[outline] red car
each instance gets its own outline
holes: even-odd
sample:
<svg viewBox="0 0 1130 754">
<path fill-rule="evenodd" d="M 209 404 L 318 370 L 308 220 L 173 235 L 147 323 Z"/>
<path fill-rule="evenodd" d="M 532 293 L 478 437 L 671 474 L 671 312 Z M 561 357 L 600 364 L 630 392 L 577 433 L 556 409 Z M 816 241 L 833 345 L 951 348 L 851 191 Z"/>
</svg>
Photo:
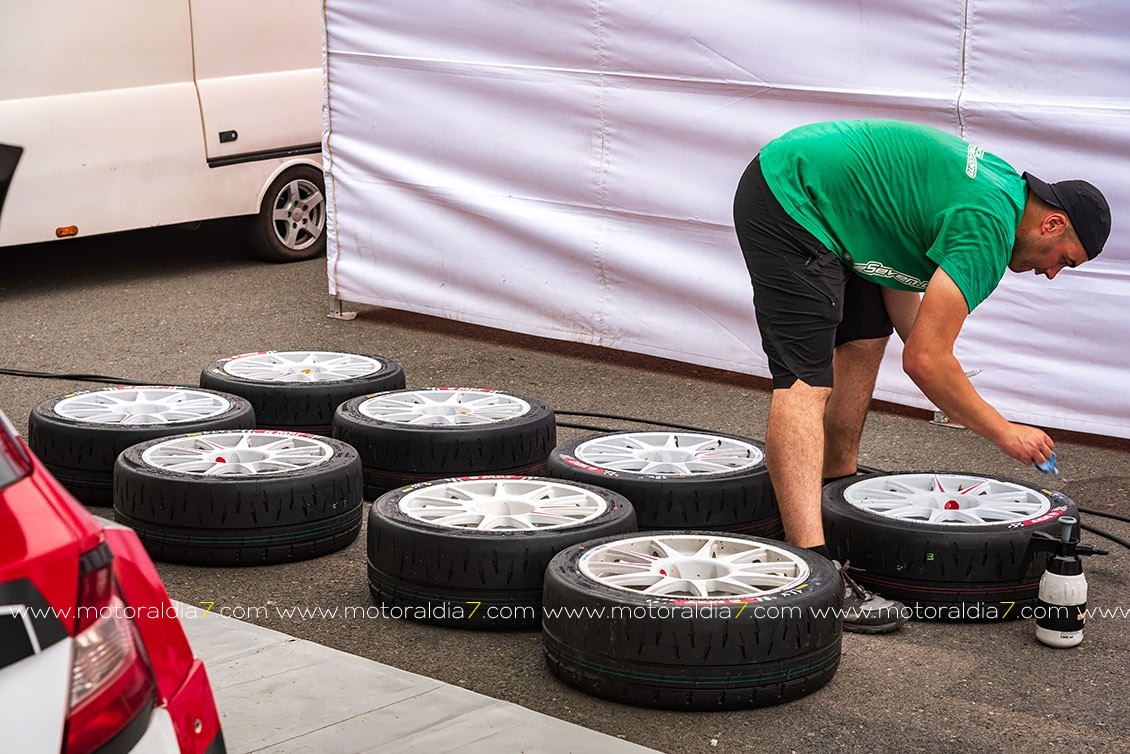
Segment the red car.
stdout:
<svg viewBox="0 0 1130 754">
<path fill-rule="evenodd" d="M 3 751 L 80 753 L 118 751 L 217 753 L 225 751 L 219 717 L 203 664 L 195 657 L 160 578 L 133 531 L 91 516 L 41 465 L 6 417 L 0 412 L 0 726 Z"/>
</svg>

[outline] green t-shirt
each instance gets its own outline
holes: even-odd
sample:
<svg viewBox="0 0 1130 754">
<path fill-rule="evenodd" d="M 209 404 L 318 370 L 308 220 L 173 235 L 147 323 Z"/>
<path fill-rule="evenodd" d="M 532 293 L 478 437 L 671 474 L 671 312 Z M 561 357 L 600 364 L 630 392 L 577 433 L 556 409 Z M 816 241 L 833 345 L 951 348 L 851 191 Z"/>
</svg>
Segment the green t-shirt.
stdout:
<svg viewBox="0 0 1130 754">
<path fill-rule="evenodd" d="M 922 291 L 938 266 L 942 267 L 963 293 L 970 311 L 989 296 L 1005 273 L 1028 192 L 1023 178 L 1005 161 L 953 135 L 926 126 L 890 120 L 860 120 L 819 123 L 800 127 L 767 144 L 759 155 L 766 182 L 787 213 L 862 276 L 878 284 L 902 290 Z"/>
</svg>

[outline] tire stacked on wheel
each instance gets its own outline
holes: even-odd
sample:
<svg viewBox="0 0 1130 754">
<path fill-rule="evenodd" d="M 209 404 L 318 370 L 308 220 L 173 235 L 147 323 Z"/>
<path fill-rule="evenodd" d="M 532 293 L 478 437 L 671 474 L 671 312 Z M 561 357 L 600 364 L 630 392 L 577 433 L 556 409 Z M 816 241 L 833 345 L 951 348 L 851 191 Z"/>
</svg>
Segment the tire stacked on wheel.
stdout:
<svg viewBox="0 0 1130 754">
<path fill-rule="evenodd" d="M 32 450 L 57 480 L 83 504 L 108 507 L 113 501 L 113 473 L 115 461 L 120 453 L 136 443 L 181 433 L 250 428 L 255 427 L 255 415 L 250 402 L 236 395 L 203 389 L 166 386 L 125 386 L 75 392 L 43 401 L 31 411 L 28 422 L 28 441 Z"/>
<path fill-rule="evenodd" d="M 620 495 L 599 488 L 538 477 L 480 476 L 432 481 L 393 490 L 376 501 L 369 514 L 368 543 L 368 573 L 370 589 L 375 602 L 393 610 L 392 617 L 408 617 L 437 625 L 481 629 L 531 629 L 540 624 L 543 576 L 550 559 L 564 548 L 591 539 L 633 531 L 636 519 L 631 505 Z"/>
<path fill-rule="evenodd" d="M 404 370 L 395 362 L 382 356 L 323 351 L 263 351 L 232 356 L 212 362 L 203 369 L 200 379 L 201 386 L 242 396 L 253 405 L 257 428 L 331 435 L 335 411 L 344 402 L 355 397 L 381 391 L 402 389 L 405 385 Z"/>
<path fill-rule="evenodd" d="M 635 505 L 640 530 L 696 530 L 740 533 L 773 538 L 783 538 L 783 528 L 764 458 L 764 445 L 756 440 L 723 434 L 671 431 L 620 432 L 584 437 L 560 444 L 551 452 L 547 466 L 550 476 L 601 486 L 621 493 Z"/>
<path fill-rule="evenodd" d="M 556 429 L 553 411 L 540 399 L 487 389 L 442 387 L 417 390 L 388 391 L 351 399 L 338 407 L 333 424 L 333 436 L 357 448 L 364 470 L 366 495 L 374 499 L 390 489 L 425 481 L 465 475 L 538 475 L 544 471 L 546 460 L 555 443 Z"/>
<path fill-rule="evenodd" d="M 1058 535 L 1061 516 L 1076 516 L 1076 505 L 1061 493 L 1005 479 L 995 479 L 963 472 L 928 471 L 864 475 L 828 484 L 823 491 L 823 521 L 829 549 L 837 559 L 848 563 L 856 580 L 887 598 L 902 601 L 916 618 L 973 621 L 1019 618 L 1024 607 L 1036 604 L 1040 579 L 1049 555 L 1031 546 L 1037 532 Z"/>
<path fill-rule="evenodd" d="M 548 668 L 557 678 L 585 692 L 610 700 L 648 707 L 688 710 L 726 710 L 770 705 L 796 699 L 826 685 L 838 667 L 842 634 L 840 578 L 832 562 L 807 550 L 761 538 L 740 535 L 685 532 L 642 532 L 592 541 L 565 549 L 552 559 L 545 577 L 543 643 Z"/>
<path fill-rule="evenodd" d="M 214 566 L 264 565 L 312 558 L 341 549 L 356 539 L 362 524 L 362 483 L 360 462 L 354 449 L 336 440 L 307 434 L 260 430 L 245 430 L 182 435 L 148 441 L 128 448 L 117 460 L 114 478 L 115 513 L 118 520 L 134 529 L 151 556 L 156 560 Z"/>
</svg>

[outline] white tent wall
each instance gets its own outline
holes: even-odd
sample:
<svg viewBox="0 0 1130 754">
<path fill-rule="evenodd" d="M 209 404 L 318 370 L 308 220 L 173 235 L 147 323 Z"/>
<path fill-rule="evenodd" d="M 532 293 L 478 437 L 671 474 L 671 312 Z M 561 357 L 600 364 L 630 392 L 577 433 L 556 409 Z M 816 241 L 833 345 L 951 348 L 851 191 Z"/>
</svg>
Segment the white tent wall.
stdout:
<svg viewBox="0 0 1130 754">
<path fill-rule="evenodd" d="M 765 376 L 748 279 L 732 227 L 732 192 L 747 163 L 764 143 L 797 124 L 837 118 L 890 117 L 926 123 L 960 135 L 1049 181 L 1081 176 L 1102 187 L 1115 210 L 1114 234 L 1100 260 L 1049 282 L 1013 275 L 971 317 L 957 347 L 964 366 L 987 369 L 975 384 L 1009 419 L 1130 438 L 1130 407 L 1118 378 L 1130 368 L 1130 331 L 1116 299 L 1130 272 L 1118 210 L 1130 196 L 1130 181 L 1118 168 L 1130 140 L 1130 121 L 1122 89 L 1130 72 L 1130 15 L 1091 2 L 1073 7 L 1043 1 L 914 3 L 836 0 L 591 2 L 325 0 L 327 88 L 324 150 L 330 205 L 329 292 L 343 300 L 380 305 L 554 338 L 568 339 Z M 892 343 L 880 377 L 878 397 L 910 405 L 929 405 L 899 369 L 899 347 Z"/>
</svg>

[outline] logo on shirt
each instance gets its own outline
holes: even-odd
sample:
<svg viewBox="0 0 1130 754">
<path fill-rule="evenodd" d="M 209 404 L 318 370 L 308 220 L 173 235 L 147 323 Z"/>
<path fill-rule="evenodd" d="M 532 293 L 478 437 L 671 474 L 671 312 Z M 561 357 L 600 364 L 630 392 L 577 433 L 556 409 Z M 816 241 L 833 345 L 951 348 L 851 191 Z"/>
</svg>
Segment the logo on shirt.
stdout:
<svg viewBox="0 0 1130 754">
<path fill-rule="evenodd" d="M 966 175 L 971 178 L 975 178 L 978 172 L 979 160 L 985 155 L 985 150 L 970 143 L 967 150 Z"/>
<path fill-rule="evenodd" d="M 901 271 L 888 267 L 877 261 L 870 261 L 864 264 L 857 264 L 853 267 L 859 274 L 893 280 L 909 287 L 924 291 L 927 286 L 927 282 Z"/>
</svg>

